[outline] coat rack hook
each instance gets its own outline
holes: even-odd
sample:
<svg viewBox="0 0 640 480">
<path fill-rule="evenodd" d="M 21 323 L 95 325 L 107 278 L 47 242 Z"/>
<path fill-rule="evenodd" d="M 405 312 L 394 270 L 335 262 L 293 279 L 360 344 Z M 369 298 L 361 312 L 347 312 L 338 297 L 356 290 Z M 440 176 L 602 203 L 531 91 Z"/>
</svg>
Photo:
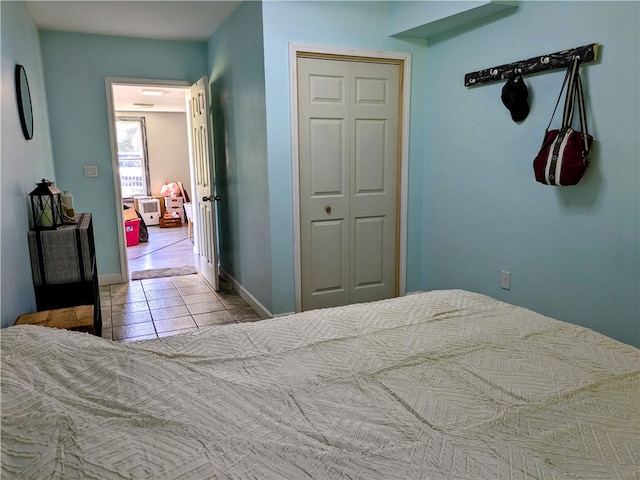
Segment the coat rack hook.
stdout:
<svg viewBox="0 0 640 480">
<path fill-rule="evenodd" d="M 465 86 L 475 86 L 507 79 L 515 73 L 523 75 L 528 75 L 548 70 L 560 69 L 567 68 L 576 56 L 582 64 L 594 62 L 598 60 L 598 43 L 587 45 L 550 54 L 534 57 L 527 60 L 520 61 L 474 72 L 465 75 Z"/>
</svg>

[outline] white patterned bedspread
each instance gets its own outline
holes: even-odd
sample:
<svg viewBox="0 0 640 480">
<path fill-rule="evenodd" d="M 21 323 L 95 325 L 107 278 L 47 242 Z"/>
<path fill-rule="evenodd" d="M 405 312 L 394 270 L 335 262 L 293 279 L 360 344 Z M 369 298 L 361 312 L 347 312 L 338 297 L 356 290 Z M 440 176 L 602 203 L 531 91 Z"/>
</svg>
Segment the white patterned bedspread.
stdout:
<svg viewBox="0 0 640 480">
<path fill-rule="evenodd" d="M 255 323 L 215 327 L 189 334 L 132 344 L 119 344 L 86 334 L 29 326 L 11 327 L 1 332 L 2 479 L 210 479 L 214 478 L 261 479 L 599 479 L 640 478 L 640 351 L 599 334 L 479 295 L 458 290 L 429 292 L 386 301 L 309 312 Z"/>
</svg>

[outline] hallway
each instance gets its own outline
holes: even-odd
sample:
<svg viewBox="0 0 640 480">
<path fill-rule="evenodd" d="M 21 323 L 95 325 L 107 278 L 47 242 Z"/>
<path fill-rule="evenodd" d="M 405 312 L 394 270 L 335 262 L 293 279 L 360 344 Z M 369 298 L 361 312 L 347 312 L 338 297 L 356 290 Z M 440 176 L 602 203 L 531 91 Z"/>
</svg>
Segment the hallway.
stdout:
<svg viewBox="0 0 640 480">
<path fill-rule="evenodd" d="M 219 325 L 259 321 L 261 317 L 224 281 L 220 279 L 220 289 L 217 293 L 200 275 L 191 274 L 169 277 L 153 278 L 141 280 L 131 280 L 127 283 L 100 286 L 100 295 L 103 326 L 102 337 L 120 342 L 130 342 L 179 334 Z M 133 272 L 153 269 L 192 266 L 199 270 L 199 256 L 194 253 L 192 241 L 187 238 L 187 225 L 179 228 L 160 228 L 156 226 L 147 227 L 149 232 L 149 241 L 127 248 L 130 279 Z"/>
</svg>

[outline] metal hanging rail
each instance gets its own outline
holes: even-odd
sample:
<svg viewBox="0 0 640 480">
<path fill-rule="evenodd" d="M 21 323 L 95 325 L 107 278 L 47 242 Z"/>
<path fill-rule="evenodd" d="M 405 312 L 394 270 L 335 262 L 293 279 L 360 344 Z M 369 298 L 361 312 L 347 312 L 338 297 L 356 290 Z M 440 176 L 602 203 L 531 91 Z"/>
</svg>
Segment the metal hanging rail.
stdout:
<svg viewBox="0 0 640 480">
<path fill-rule="evenodd" d="M 598 55 L 598 43 L 587 45 L 550 54 L 535 57 L 525 60 L 486 69 L 466 74 L 465 77 L 465 87 L 476 86 L 508 79 L 514 74 L 528 75 L 548 70 L 567 68 L 574 57 L 579 55 L 581 64 L 596 62 Z"/>
</svg>

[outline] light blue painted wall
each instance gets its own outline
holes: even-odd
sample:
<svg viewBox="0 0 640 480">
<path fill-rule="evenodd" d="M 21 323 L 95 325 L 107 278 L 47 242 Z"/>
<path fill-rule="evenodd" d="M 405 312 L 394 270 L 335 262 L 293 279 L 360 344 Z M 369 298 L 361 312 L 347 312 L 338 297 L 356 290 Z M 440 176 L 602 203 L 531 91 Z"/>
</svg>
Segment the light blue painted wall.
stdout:
<svg viewBox="0 0 640 480">
<path fill-rule="evenodd" d="M 423 288 L 462 288 L 481 292 L 561 319 L 586 326 L 628 343 L 640 346 L 640 231 L 639 112 L 640 4 L 636 2 L 522 2 L 516 13 L 491 24 L 431 42 L 427 50 L 425 146 L 423 181 Z M 601 44 L 601 61 L 581 69 L 586 90 L 589 126 L 596 140 L 592 164 L 579 186 L 557 188 L 536 184 L 531 168 L 565 73 L 558 71 L 528 77 L 531 113 L 521 125 L 513 122 L 500 100 L 502 82 L 469 89 L 463 86 L 464 73 L 596 42 Z M 511 271 L 512 290 L 500 289 L 500 270 Z"/>
<path fill-rule="evenodd" d="M 267 168 L 264 56 L 262 33 L 262 2 L 246 2 L 239 6 L 208 42 L 209 74 L 212 109 L 218 192 L 222 198 L 217 204 L 219 215 L 220 258 L 221 267 L 246 289 L 268 310 L 272 309 L 271 254 L 269 216 L 269 192 Z"/>
<path fill-rule="evenodd" d="M 388 5 L 384 2 L 285 2 L 272 1 L 263 3 L 267 121 L 267 139 L 268 143 L 273 297 L 273 313 L 290 312 L 294 310 L 294 267 L 290 121 L 288 42 L 412 52 L 412 79 L 409 177 L 407 291 L 419 289 L 421 269 L 422 167 L 424 152 L 423 130 L 425 101 L 426 45 L 425 40 L 402 40 L 388 37 Z"/>
<path fill-rule="evenodd" d="M 99 276 L 120 273 L 120 267 L 113 174 L 109 135 L 105 77 L 121 77 L 186 81 L 194 82 L 206 73 L 206 43 L 200 42 L 165 41 L 48 31 L 41 31 L 40 35 L 53 150 L 59 186 L 72 191 L 75 210 L 93 213 Z M 84 178 L 84 165 L 98 165 L 99 178 Z"/>
<path fill-rule="evenodd" d="M 30 264 L 27 238 L 29 212 L 26 198 L 41 178 L 56 180 L 47 115 L 47 102 L 45 93 L 39 34 L 24 2 L 4 2 L 0 3 L 1 31 L 1 81 L 0 85 L 1 103 L 1 125 L 0 129 L 1 185 L 0 195 L 2 207 L 1 250 L 1 327 L 12 325 L 20 314 L 35 311 L 35 299 Z M 32 100 L 34 119 L 34 137 L 27 142 L 22 133 L 18 112 L 15 89 L 14 72 L 16 63 L 23 65 L 27 73 Z"/>
</svg>

